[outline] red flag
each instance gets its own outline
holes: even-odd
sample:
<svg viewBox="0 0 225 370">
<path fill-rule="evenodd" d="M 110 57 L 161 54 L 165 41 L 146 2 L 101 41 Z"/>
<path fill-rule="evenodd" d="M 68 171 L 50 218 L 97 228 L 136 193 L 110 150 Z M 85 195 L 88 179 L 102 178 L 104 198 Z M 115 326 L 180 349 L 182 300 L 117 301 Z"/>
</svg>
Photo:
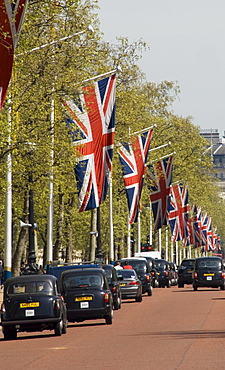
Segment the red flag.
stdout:
<svg viewBox="0 0 225 370">
<path fill-rule="evenodd" d="M 6 0 L 0 0 L 0 109 L 1 111 L 6 95 L 8 86 L 10 81 L 12 69 L 13 61 L 14 51 L 16 47 L 19 37 L 20 30 L 23 22 L 23 18 L 25 13 L 26 7 L 28 0 L 16 0 L 12 1 Z"/>
</svg>

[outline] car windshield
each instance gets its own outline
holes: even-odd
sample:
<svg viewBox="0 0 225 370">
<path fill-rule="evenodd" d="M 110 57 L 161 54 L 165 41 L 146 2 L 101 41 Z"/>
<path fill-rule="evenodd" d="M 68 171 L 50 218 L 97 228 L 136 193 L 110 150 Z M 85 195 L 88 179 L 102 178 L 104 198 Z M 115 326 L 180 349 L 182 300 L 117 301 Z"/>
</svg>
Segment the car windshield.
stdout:
<svg viewBox="0 0 225 370">
<path fill-rule="evenodd" d="M 181 265 L 187 267 L 193 267 L 194 265 L 194 260 L 185 260 L 183 261 L 182 261 Z"/>
<path fill-rule="evenodd" d="M 136 275 L 134 270 L 118 270 L 117 273 L 117 277 L 121 279 L 121 278 L 124 279 L 136 279 Z"/>
<path fill-rule="evenodd" d="M 198 260 L 197 263 L 197 268 L 210 268 L 221 269 L 221 261 L 217 260 L 210 259 L 208 260 Z"/>
<path fill-rule="evenodd" d="M 53 290 L 49 282 L 44 281 L 40 281 L 34 282 L 35 281 L 31 281 L 27 282 L 22 282 L 16 283 L 9 285 L 8 289 L 8 293 L 11 294 L 15 294 L 34 293 L 41 293 L 39 292 L 46 293 L 52 293 L 52 289 Z"/>
<path fill-rule="evenodd" d="M 166 263 L 163 261 L 158 261 L 156 260 L 155 262 L 157 270 L 158 269 L 166 269 Z"/>
<path fill-rule="evenodd" d="M 142 261 L 137 261 L 129 260 L 128 263 L 128 265 L 131 265 L 134 270 L 138 273 L 146 273 L 146 262 Z M 127 263 L 121 262 L 122 266 L 123 266 Z"/>
<path fill-rule="evenodd" d="M 104 269 L 106 272 L 107 279 L 110 280 L 112 279 L 112 270 L 110 269 L 104 268 Z"/>
<path fill-rule="evenodd" d="M 83 275 L 85 274 L 81 274 L 79 275 L 66 276 L 64 280 L 64 286 L 67 290 L 76 288 L 93 287 L 101 287 L 102 285 L 103 280 L 101 275 L 97 274 L 89 274 Z"/>
</svg>

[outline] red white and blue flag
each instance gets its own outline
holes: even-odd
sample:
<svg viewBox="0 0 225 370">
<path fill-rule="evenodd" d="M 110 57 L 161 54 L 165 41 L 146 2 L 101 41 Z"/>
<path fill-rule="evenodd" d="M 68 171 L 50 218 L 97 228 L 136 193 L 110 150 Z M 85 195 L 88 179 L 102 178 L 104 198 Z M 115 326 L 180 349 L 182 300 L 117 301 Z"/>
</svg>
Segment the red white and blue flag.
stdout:
<svg viewBox="0 0 225 370">
<path fill-rule="evenodd" d="M 170 198 L 169 215 L 169 222 L 172 234 L 172 241 L 175 242 L 187 238 L 188 234 L 188 190 L 186 185 L 182 186 L 178 185 L 173 185 L 175 186 L 171 186 Z"/>
<path fill-rule="evenodd" d="M 5 99 L 12 72 L 12 68 L 14 55 L 14 51 L 16 47 L 19 37 L 28 0 L 16 0 L 12 1 L 6 0 L 0 0 L 0 110 L 1 110 Z"/>
<path fill-rule="evenodd" d="M 137 222 L 138 216 L 140 209 L 140 202 L 145 173 L 146 171 L 146 166 L 153 130 L 150 130 L 145 132 L 140 135 L 131 138 L 131 144 L 123 143 L 118 151 L 119 156 L 122 167 L 125 188 L 127 197 L 129 214 L 129 223 L 131 224 Z"/>
<path fill-rule="evenodd" d="M 168 213 L 170 192 L 170 188 L 172 181 L 172 172 L 173 156 L 170 156 L 159 161 L 154 164 L 154 171 L 155 175 L 148 171 L 148 176 L 151 182 L 150 188 L 152 192 L 150 197 L 154 219 L 154 229 L 157 230 L 168 224 Z"/>
<path fill-rule="evenodd" d="M 83 211 L 93 209 L 99 206 L 105 199 L 107 194 L 109 177 L 111 176 L 114 139 L 115 111 L 115 95 L 116 77 L 115 74 L 92 84 L 82 88 L 82 93 L 79 98 L 79 102 L 68 101 L 63 103 L 67 110 L 68 115 L 66 119 L 74 145 L 80 156 L 79 162 L 75 167 L 75 171 L 79 193 L 79 212 Z M 73 128 L 74 124 L 76 128 Z"/>
</svg>

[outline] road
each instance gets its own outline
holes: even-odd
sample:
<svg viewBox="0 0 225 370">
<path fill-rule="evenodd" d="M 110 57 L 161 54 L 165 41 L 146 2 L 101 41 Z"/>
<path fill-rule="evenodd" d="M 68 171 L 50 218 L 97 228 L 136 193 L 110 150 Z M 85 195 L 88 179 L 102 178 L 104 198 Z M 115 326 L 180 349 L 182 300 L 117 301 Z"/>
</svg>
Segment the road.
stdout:
<svg viewBox="0 0 225 370">
<path fill-rule="evenodd" d="M 114 312 L 113 325 L 105 325 L 103 320 L 92 321 L 76 324 L 69 324 L 68 333 L 56 338 L 52 332 L 46 331 L 42 333 L 19 333 L 16 341 L 4 341 L 1 332 L 0 336 L 1 348 L 1 368 L 13 370 L 60 369 L 109 369 L 150 370 L 197 369 L 201 370 L 210 369 L 216 370 L 225 369 L 225 290 L 201 288 L 195 293 L 190 286 L 180 289 L 174 287 L 162 289 L 158 288 L 154 289 L 152 298 L 144 295 L 141 304 L 133 301 L 123 301 L 122 309 Z"/>
</svg>

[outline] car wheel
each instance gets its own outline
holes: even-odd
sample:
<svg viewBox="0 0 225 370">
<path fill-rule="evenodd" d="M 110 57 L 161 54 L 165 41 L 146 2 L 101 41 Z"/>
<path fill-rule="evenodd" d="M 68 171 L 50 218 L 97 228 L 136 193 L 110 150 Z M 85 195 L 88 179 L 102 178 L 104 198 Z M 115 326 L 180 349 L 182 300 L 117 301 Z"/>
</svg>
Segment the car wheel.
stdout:
<svg viewBox="0 0 225 370">
<path fill-rule="evenodd" d="M 118 310 L 120 307 L 120 299 L 118 296 L 117 299 L 115 303 L 114 304 L 114 310 Z"/>
<path fill-rule="evenodd" d="M 223 285 L 221 285 L 220 288 L 221 290 L 225 290 L 225 286 Z"/>
<path fill-rule="evenodd" d="M 171 283 L 170 279 L 167 283 L 167 288 L 170 288 L 171 287 Z"/>
<path fill-rule="evenodd" d="M 62 333 L 62 334 L 66 334 L 67 332 L 67 326 L 68 322 L 66 321 L 67 322 L 63 322 Z"/>
<path fill-rule="evenodd" d="M 8 327 L 4 327 L 3 332 L 5 341 L 6 340 L 13 340 L 17 338 L 17 332 L 15 328 Z"/>
<path fill-rule="evenodd" d="M 142 294 L 141 294 L 135 298 L 136 302 L 142 302 Z"/>
<path fill-rule="evenodd" d="M 111 325 L 113 320 L 113 311 L 111 308 L 111 312 L 109 316 L 108 314 L 105 318 L 105 321 L 107 325 Z"/>
<path fill-rule="evenodd" d="M 152 296 L 152 285 L 147 292 L 148 294 L 148 296 Z"/>
<path fill-rule="evenodd" d="M 193 286 L 194 291 L 197 291 L 197 286 Z"/>
<path fill-rule="evenodd" d="M 57 336 L 61 336 L 63 331 L 63 321 L 61 317 L 61 321 L 56 324 L 54 331 L 55 331 L 55 335 Z"/>
</svg>

